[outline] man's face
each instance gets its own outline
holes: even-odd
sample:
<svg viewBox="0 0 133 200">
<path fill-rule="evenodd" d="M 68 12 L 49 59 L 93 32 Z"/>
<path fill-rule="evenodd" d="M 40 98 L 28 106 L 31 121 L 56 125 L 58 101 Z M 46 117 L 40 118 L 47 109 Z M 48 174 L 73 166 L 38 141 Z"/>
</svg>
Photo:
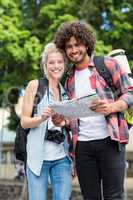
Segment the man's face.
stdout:
<svg viewBox="0 0 133 200">
<path fill-rule="evenodd" d="M 81 41 L 76 40 L 76 38 L 75 37 L 71 37 L 69 41 L 66 42 L 65 47 L 66 54 L 69 60 L 74 63 L 77 64 L 79 64 L 83 62 L 87 55 L 87 51 L 85 45 L 80 42 Z"/>
</svg>

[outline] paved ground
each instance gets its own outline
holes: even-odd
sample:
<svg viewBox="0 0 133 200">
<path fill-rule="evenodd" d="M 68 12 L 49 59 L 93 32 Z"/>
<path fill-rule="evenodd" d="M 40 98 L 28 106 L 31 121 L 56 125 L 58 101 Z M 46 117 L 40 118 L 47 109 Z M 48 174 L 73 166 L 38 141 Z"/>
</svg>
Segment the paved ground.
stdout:
<svg viewBox="0 0 133 200">
<path fill-rule="evenodd" d="M 125 200 L 133 200 L 133 178 L 126 178 L 125 181 Z M 72 196 L 72 200 L 83 200 L 83 199 L 80 192 L 79 185 L 77 179 L 73 180 L 73 189 Z"/>
</svg>

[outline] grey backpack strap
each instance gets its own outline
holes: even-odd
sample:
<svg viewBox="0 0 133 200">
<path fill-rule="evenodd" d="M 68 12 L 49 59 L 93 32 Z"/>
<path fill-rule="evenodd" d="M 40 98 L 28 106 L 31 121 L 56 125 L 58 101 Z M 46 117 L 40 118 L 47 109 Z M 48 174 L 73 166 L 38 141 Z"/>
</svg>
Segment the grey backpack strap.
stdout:
<svg viewBox="0 0 133 200">
<path fill-rule="evenodd" d="M 104 57 L 102 56 L 94 56 L 93 60 L 94 58 L 94 63 L 97 70 L 100 75 L 101 76 L 102 76 L 107 84 L 112 90 L 114 93 L 115 91 L 116 90 L 114 85 L 113 83 L 112 76 L 110 72 L 106 66 L 104 61 Z"/>
</svg>

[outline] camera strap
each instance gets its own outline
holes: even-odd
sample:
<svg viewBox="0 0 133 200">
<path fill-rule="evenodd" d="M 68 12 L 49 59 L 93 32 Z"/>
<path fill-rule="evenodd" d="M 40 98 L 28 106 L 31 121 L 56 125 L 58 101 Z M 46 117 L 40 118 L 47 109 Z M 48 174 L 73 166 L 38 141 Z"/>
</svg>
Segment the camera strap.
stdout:
<svg viewBox="0 0 133 200">
<path fill-rule="evenodd" d="M 60 84 L 58 84 L 59 96 L 59 100 L 62 101 L 61 88 Z M 48 103 L 50 103 L 50 93 L 49 86 L 48 84 L 47 91 L 47 95 Z M 48 132 L 48 121 L 47 119 L 46 126 L 46 132 Z M 61 126 L 61 131 L 64 132 L 63 130 L 65 129 L 62 127 Z"/>
</svg>

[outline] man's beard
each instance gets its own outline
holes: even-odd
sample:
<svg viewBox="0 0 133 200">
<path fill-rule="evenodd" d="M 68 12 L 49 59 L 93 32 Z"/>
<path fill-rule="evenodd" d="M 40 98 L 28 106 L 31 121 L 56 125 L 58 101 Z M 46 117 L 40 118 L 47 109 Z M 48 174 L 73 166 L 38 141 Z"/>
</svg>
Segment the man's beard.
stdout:
<svg viewBox="0 0 133 200">
<path fill-rule="evenodd" d="M 78 64 L 82 63 L 85 58 L 87 54 L 87 52 L 81 52 L 80 54 L 81 58 L 80 59 L 76 58 L 78 59 L 71 59 L 71 60 L 74 64 Z"/>
</svg>

